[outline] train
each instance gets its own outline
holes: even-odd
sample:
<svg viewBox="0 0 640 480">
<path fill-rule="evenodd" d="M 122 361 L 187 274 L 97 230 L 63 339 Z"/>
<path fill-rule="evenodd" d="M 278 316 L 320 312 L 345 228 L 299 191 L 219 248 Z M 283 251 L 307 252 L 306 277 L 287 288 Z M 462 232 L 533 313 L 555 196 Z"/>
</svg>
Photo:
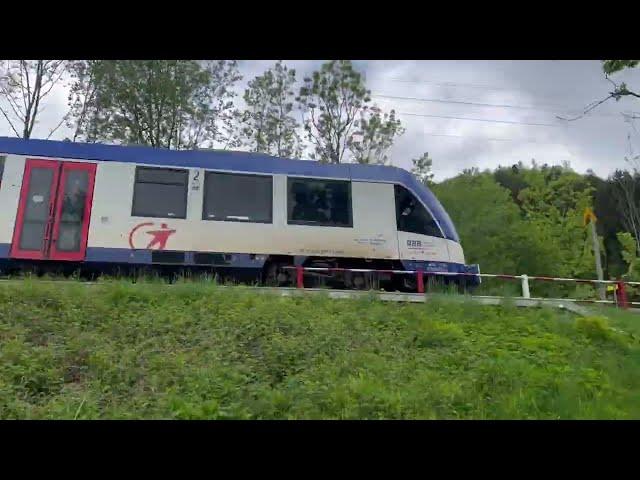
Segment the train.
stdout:
<svg viewBox="0 0 640 480">
<path fill-rule="evenodd" d="M 88 272 L 92 275 L 117 272 L 203 272 L 225 278 L 255 281 L 264 285 L 280 286 L 295 285 L 295 266 L 312 267 L 319 270 L 305 272 L 305 284 L 357 289 L 377 288 L 415 292 L 417 281 L 415 275 L 397 275 L 401 271 L 447 272 L 446 281 L 473 286 L 480 266 L 467 264 L 456 228 L 436 196 L 410 172 L 394 166 L 350 164 L 326 164 L 310 160 L 284 159 L 260 153 L 217 150 L 173 150 L 148 147 L 0 137 L 0 270 L 9 274 L 20 270 Z M 375 278 L 357 269 L 382 271 Z"/>
</svg>

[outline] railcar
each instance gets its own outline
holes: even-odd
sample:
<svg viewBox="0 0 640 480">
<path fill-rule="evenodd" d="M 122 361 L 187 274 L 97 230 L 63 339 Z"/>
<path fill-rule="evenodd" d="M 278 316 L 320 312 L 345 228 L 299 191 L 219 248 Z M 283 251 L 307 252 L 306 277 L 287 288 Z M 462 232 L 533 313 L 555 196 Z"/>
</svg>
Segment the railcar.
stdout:
<svg viewBox="0 0 640 480">
<path fill-rule="evenodd" d="M 447 279 L 474 284 L 476 277 L 458 274 L 478 273 L 478 265 L 466 265 L 461 243 L 452 221 L 433 193 L 406 170 L 390 166 L 349 164 L 331 165 L 311 161 L 284 159 L 256 153 L 204 150 L 176 151 L 146 147 L 0 138 L 0 265 L 4 271 L 32 266 L 42 271 L 53 269 L 78 269 L 89 272 L 126 271 L 149 268 L 169 271 L 200 270 L 231 278 L 254 279 L 270 285 L 290 285 L 295 275 L 290 267 L 300 266 L 332 269 L 305 274 L 305 281 L 349 288 L 372 288 L 372 276 L 347 269 L 387 270 L 387 274 L 375 275 L 376 287 L 415 290 L 416 276 L 395 274 L 389 271 L 449 272 Z"/>
</svg>

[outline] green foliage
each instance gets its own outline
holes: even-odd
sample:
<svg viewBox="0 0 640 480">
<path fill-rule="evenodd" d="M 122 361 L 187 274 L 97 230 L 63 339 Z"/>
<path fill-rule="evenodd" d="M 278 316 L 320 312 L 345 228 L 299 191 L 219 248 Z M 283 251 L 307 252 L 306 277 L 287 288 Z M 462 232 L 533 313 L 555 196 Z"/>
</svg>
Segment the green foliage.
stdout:
<svg viewBox="0 0 640 480">
<path fill-rule="evenodd" d="M 454 178 L 433 186 L 434 191 L 455 223 L 461 238 L 467 262 L 480 264 L 483 271 L 488 272 L 587 278 L 595 278 L 595 264 L 589 232 L 583 225 L 583 214 L 586 207 L 592 207 L 595 189 L 589 178 L 572 171 L 568 165 L 550 167 L 533 162 L 530 168 L 521 163 L 509 168 L 500 167 L 493 172 L 471 169 Z M 595 291 L 590 287 L 579 290 L 575 285 L 531 283 L 532 295 L 557 296 L 580 294 L 584 298 L 594 297 Z M 482 288 L 497 294 L 494 282 L 485 282 Z"/>
<path fill-rule="evenodd" d="M 617 84 L 608 78 L 611 74 L 627 69 L 636 67 L 640 64 L 640 60 L 605 60 L 603 63 L 603 71 L 609 80 L 613 83 L 614 87 L 613 91 L 609 92 L 609 96 L 597 103 L 592 104 L 585 112 L 591 110 L 608 99 L 612 98 L 618 101 L 622 98 L 630 96 L 636 98 L 640 98 L 640 93 L 630 90 L 625 82 Z"/>
<path fill-rule="evenodd" d="M 603 251 L 605 255 L 603 266 L 605 270 L 605 275 L 616 279 L 627 270 L 621 254 L 621 246 L 617 239 L 617 233 L 626 229 L 625 222 L 625 215 L 621 215 L 620 202 L 623 193 L 616 178 L 617 173 L 606 179 L 601 179 L 591 172 L 587 172 L 587 179 L 594 190 L 594 211 L 598 219 L 596 224 L 598 232 L 603 238 Z"/>
<path fill-rule="evenodd" d="M 315 297 L 276 297 L 239 287 L 226 288 L 204 283 L 181 282 L 170 287 L 161 284 L 106 281 L 97 286 L 29 282 L 0 284 L 0 419 L 510 419 L 627 419 L 640 417 L 640 347 L 635 336 L 618 331 L 621 324 L 637 329 L 636 319 L 611 320 L 612 329 L 601 317 L 578 319 L 556 311 L 481 306 L 470 302 L 452 302 L 443 297 L 426 304 L 389 304 L 365 298 L 354 302 Z"/>
<path fill-rule="evenodd" d="M 282 157 L 297 158 L 302 154 L 300 140 L 296 131 L 299 125 L 292 115 L 295 95 L 293 89 L 296 79 L 295 70 L 289 69 L 279 61 L 273 68 L 269 69 L 249 82 L 244 94 L 244 98 L 247 108 L 243 115 L 243 135 L 248 141 L 251 151 L 262 152 Z"/>
<path fill-rule="evenodd" d="M 428 152 L 424 152 L 419 158 L 412 159 L 412 168 L 411 173 L 417 177 L 424 185 L 431 187 L 433 184 L 432 159 L 429 156 Z"/>
<path fill-rule="evenodd" d="M 635 68 L 640 64 L 640 60 L 603 60 L 603 70 L 605 74 L 610 75 L 619 71 L 629 68 Z"/>
<path fill-rule="evenodd" d="M 609 338 L 612 332 L 606 318 L 601 316 L 592 316 L 590 317 L 581 317 L 576 320 L 575 325 L 577 330 L 587 336 L 588 338 L 596 340 L 603 340 Z"/>
<path fill-rule="evenodd" d="M 404 130 L 401 126 L 400 120 L 396 118 L 394 109 L 389 113 L 382 113 L 380 109 L 376 107 L 372 107 L 367 110 L 363 110 L 360 115 L 359 125 L 359 130 L 353 133 L 347 144 L 355 162 L 362 164 L 386 164 L 388 160 L 387 153 L 388 149 L 393 145 L 395 138 L 403 134 Z"/>
<path fill-rule="evenodd" d="M 510 202 L 508 192 L 497 184 L 488 173 L 472 175 L 462 175 L 435 185 L 433 189 L 452 219 L 458 230 L 468 263 L 480 263 L 485 272 L 514 272 L 516 268 L 515 259 L 508 254 L 513 246 L 514 230 L 510 230 L 520 221 L 518 208 Z"/>
<path fill-rule="evenodd" d="M 539 238 L 538 233 L 524 218 L 517 205 L 512 201 L 509 191 L 499 186 L 490 173 L 470 172 L 435 185 L 433 189 L 456 225 L 465 253 L 465 258 L 468 263 L 479 263 L 483 271 L 507 273 L 548 274 L 554 267 L 555 258 L 549 257 L 552 247 Z"/>
<path fill-rule="evenodd" d="M 76 126 L 76 136 L 89 141 L 105 141 L 146 145 L 163 148 L 190 149 L 221 145 L 225 148 L 239 145 L 236 130 L 238 114 L 233 105 L 234 93 L 231 88 L 240 78 L 235 61 L 140 60 L 124 60 L 120 61 L 97 61 L 77 62 L 73 63 L 74 77 L 69 101 Z"/>
<path fill-rule="evenodd" d="M 67 120 L 67 126 L 75 131 L 71 141 L 75 141 L 82 138 L 88 141 L 92 141 L 96 139 L 98 135 L 95 122 L 91 122 L 90 116 L 95 115 L 97 88 L 98 86 L 96 76 L 99 75 L 102 60 L 78 60 L 69 62 L 69 72 L 71 79 L 70 88 L 68 98 L 68 104 L 70 111 Z"/>
<path fill-rule="evenodd" d="M 544 242 L 553 246 L 552 252 L 557 260 L 553 275 L 560 276 L 593 277 L 594 273 L 594 262 L 592 249 L 589 242 L 588 232 L 583 225 L 583 214 L 586 207 L 592 207 L 593 188 L 589 185 L 585 177 L 565 168 L 548 171 L 531 168 L 524 172 L 529 186 L 520 192 L 519 198 L 521 201 L 526 220 L 538 233 Z"/>
<path fill-rule="evenodd" d="M 366 88 L 362 75 L 354 69 L 352 62 L 347 60 L 334 60 L 323 64 L 319 70 L 314 72 L 311 77 L 305 78 L 297 99 L 305 117 L 304 126 L 309 141 L 313 145 L 314 151 L 311 158 L 327 163 L 341 163 L 344 158 L 352 133 L 358 126 L 358 117 L 368 108 L 367 104 L 370 100 L 370 92 Z"/>
<path fill-rule="evenodd" d="M 622 247 L 622 256 L 627 266 L 627 271 L 623 278 L 629 281 L 640 281 L 640 260 L 638 257 L 637 243 L 635 238 L 628 232 L 619 232 L 617 235 L 618 240 Z"/>
</svg>

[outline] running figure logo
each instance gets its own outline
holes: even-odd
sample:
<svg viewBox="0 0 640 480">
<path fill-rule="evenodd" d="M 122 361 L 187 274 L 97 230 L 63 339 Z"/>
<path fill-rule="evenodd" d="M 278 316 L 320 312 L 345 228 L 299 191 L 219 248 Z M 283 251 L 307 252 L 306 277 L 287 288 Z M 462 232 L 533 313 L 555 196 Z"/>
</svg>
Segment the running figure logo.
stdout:
<svg viewBox="0 0 640 480">
<path fill-rule="evenodd" d="M 145 249 L 153 249 L 155 246 L 157 250 L 164 250 L 170 236 L 177 232 L 175 229 L 170 229 L 166 223 L 162 223 L 159 230 L 148 230 L 144 232 L 152 237 Z M 129 235 L 129 244 L 132 249 L 135 249 L 133 241 L 134 234 L 140 229 L 144 227 L 150 227 L 155 224 L 152 222 L 146 222 L 137 225 L 132 229 Z"/>
</svg>

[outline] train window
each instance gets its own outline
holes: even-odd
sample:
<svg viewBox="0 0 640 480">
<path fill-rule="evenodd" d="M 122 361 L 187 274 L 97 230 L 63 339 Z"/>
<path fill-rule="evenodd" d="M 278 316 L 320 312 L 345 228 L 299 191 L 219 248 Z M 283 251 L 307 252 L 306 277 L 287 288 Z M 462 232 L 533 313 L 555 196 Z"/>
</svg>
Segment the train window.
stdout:
<svg viewBox="0 0 640 480">
<path fill-rule="evenodd" d="M 3 175 L 5 161 L 5 157 L 4 156 L 0 156 L 0 184 L 1 186 Z"/>
<path fill-rule="evenodd" d="M 209 220 L 251 222 L 256 223 L 272 223 L 273 187 L 273 180 L 271 176 L 206 172 L 205 176 L 204 191 L 203 220 Z"/>
<path fill-rule="evenodd" d="M 416 199 L 412 193 L 402 186 L 395 185 L 395 195 L 396 209 L 397 227 L 399 231 L 408 232 L 437 237 L 443 237 L 440 229 L 431 215 L 425 207 Z"/>
<path fill-rule="evenodd" d="M 188 170 L 169 169 L 146 167 L 136 167 L 136 174 L 133 201 L 132 216 L 168 218 L 186 218 L 188 175 Z"/>
<path fill-rule="evenodd" d="M 351 182 L 345 181 L 297 178 L 288 178 L 288 224 L 346 227 L 353 227 L 352 214 L 351 189 Z"/>
</svg>

